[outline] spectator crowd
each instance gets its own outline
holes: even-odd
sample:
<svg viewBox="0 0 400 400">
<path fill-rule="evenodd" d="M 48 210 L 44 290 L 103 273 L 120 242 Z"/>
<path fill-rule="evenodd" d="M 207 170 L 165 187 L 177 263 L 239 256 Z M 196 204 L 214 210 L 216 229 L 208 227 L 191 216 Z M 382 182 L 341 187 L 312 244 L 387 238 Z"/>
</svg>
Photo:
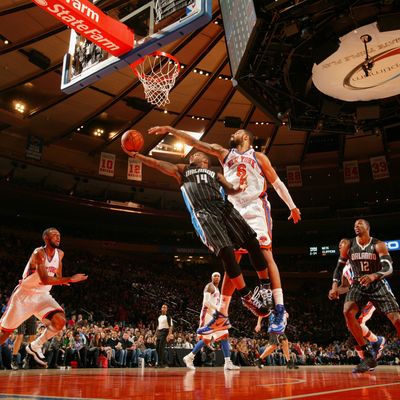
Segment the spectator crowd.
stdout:
<svg viewBox="0 0 400 400">
<path fill-rule="evenodd" d="M 52 288 L 53 295 L 64 308 L 68 317 L 66 328 L 45 345 L 44 352 L 50 368 L 85 367 L 111 367 L 134 368 L 142 365 L 151 367 L 160 364 L 156 348 L 156 325 L 161 303 L 168 304 L 174 324 L 174 332 L 167 345 L 166 362 L 168 366 L 183 366 L 180 358 L 176 356 L 176 349 L 192 349 L 197 340 L 195 333 L 197 327 L 204 285 L 209 281 L 213 266 L 176 266 L 167 256 L 135 255 L 102 252 L 99 243 L 99 251 L 94 254 L 81 249 L 64 249 L 66 253 L 63 263 L 64 275 L 71 275 L 79 271 L 89 275 L 89 279 L 80 285 Z M 359 360 L 352 344 L 348 343 L 348 335 L 342 315 L 341 304 L 328 301 L 327 294 L 330 282 L 324 287 L 313 287 L 308 281 L 301 292 L 291 293 L 285 292 L 286 307 L 290 316 L 286 333 L 289 339 L 292 356 L 299 365 L 355 364 Z M 257 321 L 252 314 L 243 309 L 239 296 L 235 295 L 230 306 L 230 317 L 232 324 L 230 343 L 233 363 L 250 367 L 262 352 L 267 340 L 266 329 L 260 334 L 253 332 Z M 32 251 L 40 242 L 33 243 L 17 235 L 0 231 L 0 315 L 4 312 L 8 299 L 21 276 L 24 267 Z M 387 343 L 380 362 L 386 364 L 399 364 L 399 347 L 393 330 L 384 318 L 374 316 L 369 326 L 380 335 L 386 335 Z M 203 349 L 195 361 L 195 365 L 215 365 L 218 344 L 213 343 Z M 10 368 L 12 350 L 15 339 L 13 334 L 0 349 L 0 368 Z M 279 349 L 265 359 L 267 365 L 285 365 L 284 357 Z M 21 365 L 26 356 L 25 349 L 22 345 L 17 361 Z M 44 326 L 38 320 L 36 333 L 40 333 Z"/>
</svg>

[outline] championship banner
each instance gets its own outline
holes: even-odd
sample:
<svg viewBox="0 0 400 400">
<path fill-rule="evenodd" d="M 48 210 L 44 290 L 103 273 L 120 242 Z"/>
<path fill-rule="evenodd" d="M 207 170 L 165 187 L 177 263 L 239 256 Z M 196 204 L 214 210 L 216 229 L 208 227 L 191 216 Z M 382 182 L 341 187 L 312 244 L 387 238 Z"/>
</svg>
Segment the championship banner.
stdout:
<svg viewBox="0 0 400 400">
<path fill-rule="evenodd" d="M 287 181 L 288 187 L 301 187 L 302 185 L 302 178 L 300 166 L 296 165 L 292 165 L 294 166 L 287 166 L 286 169 L 287 177 Z"/>
<path fill-rule="evenodd" d="M 357 160 L 353 160 L 351 161 L 347 161 L 343 162 L 344 183 L 356 183 L 360 181 L 359 169 L 358 162 Z"/>
<path fill-rule="evenodd" d="M 376 180 L 388 178 L 390 177 L 387 163 L 386 158 L 385 156 L 376 156 L 378 157 L 374 157 L 370 158 L 370 161 L 373 179 Z"/>
<path fill-rule="evenodd" d="M 114 56 L 119 56 L 124 54 L 131 50 L 134 46 L 134 33 L 124 24 L 112 18 L 105 14 L 97 7 L 87 0 L 33 0 L 36 4 L 84 37 L 86 38 Z"/>
<path fill-rule="evenodd" d="M 101 152 L 100 162 L 99 167 L 99 175 L 107 176 L 112 177 L 114 176 L 115 160 L 115 154 Z"/>
<path fill-rule="evenodd" d="M 26 154 L 26 158 L 37 160 L 41 160 L 42 153 L 43 147 L 43 139 L 40 138 L 36 136 L 30 135 L 28 135 L 27 138 Z"/>
<path fill-rule="evenodd" d="M 142 163 L 141 161 L 131 157 L 128 158 L 127 178 L 128 180 L 141 181 L 142 181 Z"/>
</svg>

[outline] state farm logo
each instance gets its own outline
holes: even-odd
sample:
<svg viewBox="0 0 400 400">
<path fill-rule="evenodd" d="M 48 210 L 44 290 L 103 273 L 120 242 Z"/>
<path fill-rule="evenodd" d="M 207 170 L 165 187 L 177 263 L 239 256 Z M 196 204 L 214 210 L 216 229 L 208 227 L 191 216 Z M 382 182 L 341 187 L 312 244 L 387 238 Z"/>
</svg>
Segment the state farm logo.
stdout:
<svg viewBox="0 0 400 400">
<path fill-rule="evenodd" d="M 352 31 L 340 38 L 340 46 L 338 50 L 318 65 L 314 65 L 312 73 L 312 80 L 318 90 L 334 98 L 347 101 L 366 101 L 394 96 L 400 94 L 400 29 L 386 32 L 379 32 L 376 22 Z M 369 54 L 366 54 L 363 43 L 361 39 L 368 36 L 367 49 Z"/>
<path fill-rule="evenodd" d="M 37 4 L 41 6 L 46 7 L 48 4 L 46 0 L 34 0 Z"/>
</svg>

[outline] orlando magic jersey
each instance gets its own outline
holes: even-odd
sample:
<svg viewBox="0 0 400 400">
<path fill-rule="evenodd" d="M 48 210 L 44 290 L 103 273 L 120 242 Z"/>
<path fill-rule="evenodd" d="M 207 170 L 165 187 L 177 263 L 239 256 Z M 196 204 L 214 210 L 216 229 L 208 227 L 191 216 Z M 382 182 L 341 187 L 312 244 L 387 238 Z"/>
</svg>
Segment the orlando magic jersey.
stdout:
<svg viewBox="0 0 400 400">
<path fill-rule="evenodd" d="M 349 253 L 349 259 L 354 275 L 354 280 L 358 279 L 362 276 L 368 274 L 374 273 L 380 271 L 382 267 L 380 263 L 380 259 L 375 247 L 379 240 L 375 238 L 371 238 L 368 244 L 362 246 L 358 243 L 357 238 L 352 238 Z"/>
<path fill-rule="evenodd" d="M 225 196 L 224 191 L 217 178 L 217 173 L 208 169 L 190 165 L 184 169 L 181 190 L 186 203 L 189 202 L 192 209 L 207 208 L 211 203 L 215 205 L 217 202 L 225 203 Z"/>
</svg>

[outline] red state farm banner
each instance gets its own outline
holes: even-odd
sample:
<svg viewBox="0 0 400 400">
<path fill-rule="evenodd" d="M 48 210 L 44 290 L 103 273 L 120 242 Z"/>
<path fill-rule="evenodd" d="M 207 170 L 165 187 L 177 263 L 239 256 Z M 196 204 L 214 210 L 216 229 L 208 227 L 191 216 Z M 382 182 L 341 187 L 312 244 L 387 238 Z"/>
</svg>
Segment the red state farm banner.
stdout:
<svg viewBox="0 0 400 400">
<path fill-rule="evenodd" d="M 358 162 L 357 160 L 350 160 L 352 161 L 347 161 L 343 162 L 343 166 L 344 182 L 347 183 L 356 183 L 360 181 L 359 169 Z"/>
<path fill-rule="evenodd" d="M 115 162 L 115 154 L 101 152 L 100 162 L 99 167 L 99 175 L 102 175 L 112 177 L 114 176 Z"/>
<path fill-rule="evenodd" d="M 142 162 L 129 156 L 128 160 L 127 179 L 129 180 L 142 181 Z"/>
<path fill-rule="evenodd" d="M 301 170 L 299 165 L 295 165 L 291 166 L 287 166 L 286 168 L 287 178 L 288 187 L 301 187 L 302 185 L 302 179 Z"/>
<path fill-rule="evenodd" d="M 133 48 L 134 44 L 134 33 L 124 24 L 112 18 L 105 14 L 97 7 L 87 0 L 33 0 L 36 4 L 84 37 L 115 56 L 123 55 Z"/>
<path fill-rule="evenodd" d="M 374 157 L 370 158 L 370 162 L 372 173 L 373 179 L 376 180 L 388 178 L 390 177 L 387 163 L 386 158 L 385 156 L 376 156 L 378 157 Z"/>
</svg>

